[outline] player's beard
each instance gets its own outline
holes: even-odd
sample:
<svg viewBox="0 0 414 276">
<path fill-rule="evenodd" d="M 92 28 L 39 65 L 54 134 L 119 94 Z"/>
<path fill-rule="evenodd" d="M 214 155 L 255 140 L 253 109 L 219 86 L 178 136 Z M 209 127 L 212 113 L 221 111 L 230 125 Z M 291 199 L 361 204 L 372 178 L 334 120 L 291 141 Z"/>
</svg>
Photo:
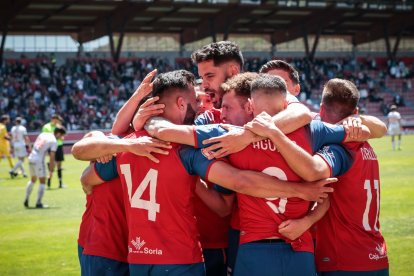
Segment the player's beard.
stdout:
<svg viewBox="0 0 414 276">
<path fill-rule="evenodd" d="M 190 104 L 187 104 L 187 108 L 185 116 L 183 123 L 185 125 L 190 125 L 194 124 L 194 121 L 196 114 L 195 110 L 194 110 Z"/>
</svg>

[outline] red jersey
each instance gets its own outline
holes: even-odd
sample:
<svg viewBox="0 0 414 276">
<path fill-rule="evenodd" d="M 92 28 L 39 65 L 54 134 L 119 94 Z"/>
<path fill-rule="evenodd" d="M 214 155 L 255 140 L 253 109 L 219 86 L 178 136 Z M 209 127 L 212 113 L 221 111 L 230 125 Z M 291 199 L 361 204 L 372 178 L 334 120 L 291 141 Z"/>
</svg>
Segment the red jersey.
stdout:
<svg viewBox="0 0 414 276">
<path fill-rule="evenodd" d="M 86 195 L 86 201 L 85 210 L 82 216 L 82 218 L 80 226 L 78 240 L 78 244 L 83 248 L 84 248 L 86 243 L 91 223 L 92 219 L 92 196 L 90 195 Z"/>
<path fill-rule="evenodd" d="M 211 210 L 201 199 L 196 196 L 195 201 L 195 213 L 197 220 L 197 227 L 200 234 L 200 239 L 201 245 L 203 249 L 226 248 L 228 247 L 228 232 L 229 226 L 230 216 L 225 217 L 221 217 Z M 207 181 L 207 185 L 211 188 L 215 185 Z"/>
<path fill-rule="evenodd" d="M 316 264 L 319 271 L 334 271 L 338 270 L 353 271 L 360 271 L 379 270 L 388 268 L 388 262 L 386 245 L 380 230 L 379 216 L 380 200 L 380 191 L 379 168 L 376 154 L 366 141 L 365 143 L 348 143 L 344 145 L 354 154 L 354 162 L 350 170 L 342 176 L 338 177 L 338 182 L 334 183 L 335 192 L 330 195 L 330 208 L 327 213 L 317 224 Z"/>
<path fill-rule="evenodd" d="M 241 232 L 240 235 L 240 243 L 245 243 L 258 240 L 275 237 L 284 239 L 291 244 L 293 249 L 297 251 L 304 251 L 313 252 L 313 244 L 310 232 L 306 231 L 301 237 L 294 241 L 288 240 L 278 232 L 278 227 L 284 220 L 301 218 L 306 215 L 309 209 L 310 202 L 297 198 L 273 198 L 263 199 L 241 194 L 237 194 L 240 213 Z M 284 159 L 278 152 L 276 146 L 269 140 L 265 140 L 250 145 L 241 152 L 230 155 L 230 161 L 232 165 L 241 169 L 248 169 L 262 172 L 276 177 L 282 180 L 295 181 L 301 181 L 301 178 L 292 171 Z M 312 150 L 309 133 L 305 128 L 300 128 L 287 136 L 294 141 L 311 155 Z"/>
<path fill-rule="evenodd" d="M 147 158 L 129 153 L 122 153 L 117 155 L 117 167 L 124 191 L 124 200 L 129 230 L 128 247 L 128 262 L 132 264 L 189 264 L 203 261 L 201 248 L 194 213 L 194 196 L 196 177 L 189 175 L 178 154 L 179 146 L 174 144 L 168 155 L 158 155 L 160 162 L 155 163 Z M 145 131 L 137 131 L 126 138 L 133 138 L 148 135 Z"/>
<path fill-rule="evenodd" d="M 83 252 L 84 254 L 104 257 L 122 262 L 127 262 L 127 252 L 128 231 L 124 206 L 122 188 L 119 178 L 116 178 L 94 187 L 91 195 L 92 201 L 92 216 L 90 229 Z"/>
</svg>

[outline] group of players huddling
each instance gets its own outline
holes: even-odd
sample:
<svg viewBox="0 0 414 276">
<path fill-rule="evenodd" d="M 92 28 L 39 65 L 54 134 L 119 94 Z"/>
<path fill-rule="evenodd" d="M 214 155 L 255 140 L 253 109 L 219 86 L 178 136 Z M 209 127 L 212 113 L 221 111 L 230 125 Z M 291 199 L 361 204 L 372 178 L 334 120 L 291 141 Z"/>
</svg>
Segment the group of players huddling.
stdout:
<svg viewBox="0 0 414 276">
<path fill-rule="evenodd" d="M 273 60 L 262 66 L 259 73 L 242 73 L 243 57 L 237 45 L 227 40 L 205 46 L 191 54 L 203 82 L 197 87 L 193 74 L 182 69 L 157 75 L 155 70 L 149 73 L 131 97 L 119 111 L 109 137 L 98 131 L 91 132 L 73 146 L 72 153 L 79 160 L 92 161 L 82 174 L 81 180 L 87 201 L 80 228 L 78 247 L 82 275 L 208 275 L 316 275 L 389 275 L 386 245 L 379 229 L 380 182 L 377 158 L 367 139 L 384 136 L 387 127 L 375 117 L 357 115 L 359 92 L 352 82 L 342 79 L 331 79 L 323 87 L 320 114 L 313 114 L 295 98 L 300 92 L 299 73 L 285 61 Z"/>
</svg>

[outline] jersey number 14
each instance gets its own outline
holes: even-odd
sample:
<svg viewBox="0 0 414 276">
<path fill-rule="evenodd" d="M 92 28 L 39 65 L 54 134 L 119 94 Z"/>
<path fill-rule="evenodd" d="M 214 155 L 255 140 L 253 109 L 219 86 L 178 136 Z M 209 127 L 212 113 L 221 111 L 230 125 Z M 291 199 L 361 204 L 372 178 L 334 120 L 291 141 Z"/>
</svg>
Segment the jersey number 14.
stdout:
<svg viewBox="0 0 414 276">
<path fill-rule="evenodd" d="M 124 175 L 128 190 L 128 193 L 131 207 L 136 208 L 143 209 L 148 211 L 148 220 L 152 221 L 156 221 L 156 214 L 160 212 L 160 205 L 156 201 L 156 189 L 157 185 L 158 171 L 154 169 L 149 170 L 144 178 L 138 186 L 138 187 L 132 195 L 132 180 L 131 173 L 130 164 L 120 164 L 121 173 Z M 148 187 L 149 185 L 149 200 L 145 200 L 141 199 L 144 192 Z"/>
</svg>

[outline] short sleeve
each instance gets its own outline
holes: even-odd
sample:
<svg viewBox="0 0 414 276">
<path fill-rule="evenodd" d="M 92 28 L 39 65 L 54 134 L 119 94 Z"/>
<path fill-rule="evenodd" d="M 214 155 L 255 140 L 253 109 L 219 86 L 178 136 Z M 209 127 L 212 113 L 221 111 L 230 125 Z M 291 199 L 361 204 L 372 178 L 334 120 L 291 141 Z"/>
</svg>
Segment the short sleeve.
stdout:
<svg viewBox="0 0 414 276">
<path fill-rule="evenodd" d="M 211 123 L 211 121 L 206 112 L 205 112 L 201 114 L 194 120 L 194 124 L 198 126 L 201 125 L 206 125 Z"/>
<path fill-rule="evenodd" d="M 325 146 L 318 151 L 317 155 L 321 156 L 331 169 L 331 176 L 340 176 L 347 172 L 352 165 L 353 159 L 350 153 L 344 148 L 340 145 L 337 145 L 329 145 Z"/>
<path fill-rule="evenodd" d="M 215 184 L 214 187 L 214 189 L 220 193 L 227 195 L 230 195 L 235 193 L 235 192 L 229 189 L 223 187 L 219 185 Z"/>
<path fill-rule="evenodd" d="M 204 154 L 202 150 L 193 148 L 188 146 L 182 146 L 178 151 L 182 164 L 190 175 L 197 175 L 204 179 L 208 179 L 208 172 L 211 166 L 217 160 L 208 160 Z"/>
<path fill-rule="evenodd" d="M 218 124 L 214 124 L 212 125 L 203 125 L 195 126 L 194 130 L 195 140 L 195 148 L 201 148 L 209 146 L 209 144 L 207 145 L 203 145 L 203 140 L 211 138 L 220 136 L 228 132 L 227 131 L 227 130 L 222 127 Z"/>
<path fill-rule="evenodd" d="M 317 151 L 324 145 L 333 144 L 339 144 L 344 141 L 346 137 L 346 133 L 344 127 L 340 125 L 335 125 L 329 126 L 318 120 L 313 120 L 310 124 L 311 137 L 313 153 Z"/>
<path fill-rule="evenodd" d="M 57 150 L 58 145 L 56 141 L 53 141 L 51 144 L 50 151 L 54 152 L 58 151 Z"/>
<path fill-rule="evenodd" d="M 288 104 L 288 105 L 294 103 L 300 103 L 298 99 L 293 95 L 289 93 L 288 92 L 286 96 L 286 100 Z"/>
<path fill-rule="evenodd" d="M 94 164 L 94 168 L 96 173 L 102 180 L 107 181 L 111 180 L 117 177 L 118 177 L 118 173 L 117 169 L 116 158 L 112 158 L 109 162 L 104 164 L 102 163 L 97 162 Z"/>
</svg>

